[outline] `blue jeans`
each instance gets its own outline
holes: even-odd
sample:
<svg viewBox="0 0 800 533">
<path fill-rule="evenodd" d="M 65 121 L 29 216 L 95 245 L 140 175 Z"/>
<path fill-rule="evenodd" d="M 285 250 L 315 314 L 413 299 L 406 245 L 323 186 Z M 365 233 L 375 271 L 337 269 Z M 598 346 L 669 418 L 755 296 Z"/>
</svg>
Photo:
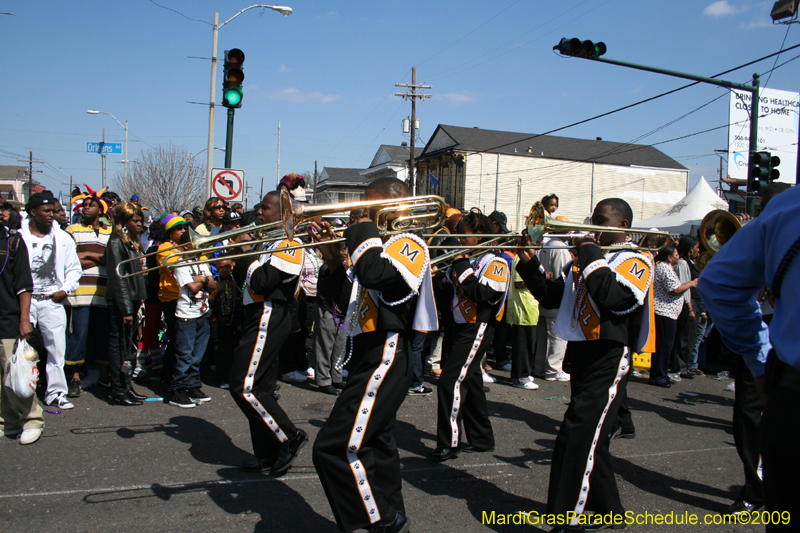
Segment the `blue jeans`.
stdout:
<svg viewBox="0 0 800 533">
<path fill-rule="evenodd" d="M 99 362 L 108 362 L 107 350 L 109 330 L 109 312 L 107 307 L 93 306 L 73 306 L 65 307 L 67 318 L 67 334 L 65 360 L 68 366 Z"/>
<path fill-rule="evenodd" d="M 172 380 L 168 391 L 172 392 L 183 389 L 189 389 L 201 386 L 200 375 L 200 364 L 204 356 L 210 335 L 210 316 L 206 315 L 199 318 L 188 319 L 176 318 L 176 336 L 175 343 L 176 361 Z"/>
<path fill-rule="evenodd" d="M 689 370 L 694 370 L 700 368 L 699 353 L 700 346 L 703 341 L 708 323 L 708 320 L 701 320 L 699 315 L 696 320 L 697 329 L 697 333 L 688 365 Z M 702 366 L 705 366 L 705 357 L 703 357 Z"/>
<path fill-rule="evenodd" d="M 411 382 L 410 389 L 417 390 L 423 387 L 424 383 L 423 376 L 423 361 L 422 354 L 426 338 L 429 333 L 415 331 L 412 340 L 412 349 L 413 371 Z"/>
</svg>

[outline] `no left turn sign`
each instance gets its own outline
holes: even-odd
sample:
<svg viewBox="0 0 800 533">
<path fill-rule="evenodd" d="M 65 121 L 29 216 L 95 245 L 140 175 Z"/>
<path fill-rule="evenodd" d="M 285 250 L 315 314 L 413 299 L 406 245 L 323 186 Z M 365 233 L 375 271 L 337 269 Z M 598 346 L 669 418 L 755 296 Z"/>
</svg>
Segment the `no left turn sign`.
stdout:
<svg viewBox="0 0 800 533">
<path fill-rule="evenodd" d="M 244 196 L 243 192 L 244 188 L 244 170 L 222 169 L 212 169 L 212 193 L 216 196 L 227 201 L 243 201 Z"/>
</svg>

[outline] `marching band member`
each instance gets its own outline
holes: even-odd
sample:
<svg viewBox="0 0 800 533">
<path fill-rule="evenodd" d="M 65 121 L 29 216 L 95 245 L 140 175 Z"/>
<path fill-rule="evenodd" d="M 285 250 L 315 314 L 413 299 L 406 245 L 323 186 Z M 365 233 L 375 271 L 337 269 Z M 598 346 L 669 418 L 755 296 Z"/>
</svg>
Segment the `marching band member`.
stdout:
<svg viewBox="0 0 800 533">
<path fill-rule="evenodd" d="M 487 408 L 480 363 L 487 348 L 491 343 L 497 321 L 502 319 L 509 282 L 508 264 L 503 258 L 490 252 L 471 258 L 466 254 L 457 256 L 445 274 L 452 295 L 449 307 L 453 316 L 453 343 L 438 383 L 438 404 L 437 447 L 430 455 L 433 460 L 442 461 L 455 457 L 462 451 L 481 452 L 493 450 L 495 442 Z M 460 240 L 465 247 L 477 246 L 481 241 L 481 235 L 494 233 L 490 219 L 483 214 L 470 212 L 462 218 L 458 226 L 458 233 L 474 235 Z M 462 449 L 460 443 L 460 429 L 462 419 L 467 443 Z"/>
<path fill-rule="evenodd" d="M 556 526 L 552 532 L 584 531 L 584 526 L 591 523 L 583 514 L 586 509 L 601 514 L 624 514 L 614 475 L 609 448 L 610 439 L 622 396 L 620 386 L 630 366 L 629 351 L 636 317 L 642 318 L 636 348 L 643 348 L 652 343 L 653 317 L 651 286 L 653 266 L 649 256 L 625 246 L 625 233 L 600 232 L 595 242 L 592 238 L 579 239 L 575 259 L 566 265 L 562 276 L 548 280 L 531 249 L 519 249 L 520 259 L 517 270 L 538 301 L 546 307 L 559 309 L 555 324 L 555 333 L 568 342 L 567 357 L 572 360 L 571 399 L 558 435 L 553 455 L 546 513 L 565 516 L 572 512 L 569 524 Z M 618 197 L 599 201 L 591 218 L 594 225 L 629 229 L 633 216 L 630 205 Z M 604 253 L 600 246 L 617 248 Z"/>
<path fill-rule="evenodd" d="M 296 428 L 273 395 L 278 373 L 278 356 L 291 330 L 291 316 L 288 304 L 294 299 L 298 289 L 299 276 L 303 263 L 304 249 L 280 251 L 284 247 L 302 244 L 296 240 L 285 239 L 276 242 L 258 259 L 242 258 L 237 261 L 234 274 L 238 285 L 246 288 L 243 297 L 245 316 L 244 333 L 233 355 L 230 372 L 230 390 L 234 399 L 248 419 L 255 461 L 241 465 L 240 469 L 247 472 L 270 471 L 274 477 L 286 472 L 308 439 L 307 434 L 301 429 Z M 263 199 L 261 223 L 280 221 L 279 193 L 270 191 Z"/>
<path fill-rule="evenodd" d="M 423 240 L 412 234 L 396 235 L 383 242 L 375 220 L 378 208 L 373 208 L 350 225 L 345 235 L 353 267 L 345 271 L 335 245 L 320 245 L 329 270 L 319 281 L 321 291 L 334 290 L 339 308 L 348 310 L 344 328 L 349 338 L 345 350 L 351 371 L 347 384 L 315 441 L 313 455 L 314 464 L 340 530 L 349 531 L 365 528 L 372 532 L 395 533 L 409 531 L 402 494 L 399 453 L 392 432 L 397 412 L 408 392 L 412 373 L 411 344 L 415 331 L 435 331 L 438 325 L 432 289 L 429 252 Z M 371 182 L 366 189 L 366 200 L 401 198 L 409 196 L 408 186 L 395 178 L 380 178 Z M 329 224 L 313 225 L 323 239 L 331 238 Z"/>
</svg>

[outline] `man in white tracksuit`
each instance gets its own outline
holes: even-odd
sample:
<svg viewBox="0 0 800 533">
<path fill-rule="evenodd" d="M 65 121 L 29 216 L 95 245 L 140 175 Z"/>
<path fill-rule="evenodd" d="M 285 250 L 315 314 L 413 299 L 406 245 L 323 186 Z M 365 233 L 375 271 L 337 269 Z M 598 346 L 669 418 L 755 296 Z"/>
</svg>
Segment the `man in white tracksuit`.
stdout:
<svg viewBox="0 0 800 533">
<path fill-rule="evenodd" d="M 29 217 L 22 222 L 21 232 L 27 247 L 34 287 L 31 300 L 30 321 L 34 326 L 38 324 L 47 353 L 47 390 L 45 394 L 45 404 L 68 410 L 74 406 L 66 399 L 67 387 L 64 371 L 66 340 L 66 314 L 62 303 L 70 293 L 78 288 L 82 270 L 73 239 L 67 233 L 53 225 L 55 200 L 50 190 L 32 194 L 25 208 Z"/>
</svg>

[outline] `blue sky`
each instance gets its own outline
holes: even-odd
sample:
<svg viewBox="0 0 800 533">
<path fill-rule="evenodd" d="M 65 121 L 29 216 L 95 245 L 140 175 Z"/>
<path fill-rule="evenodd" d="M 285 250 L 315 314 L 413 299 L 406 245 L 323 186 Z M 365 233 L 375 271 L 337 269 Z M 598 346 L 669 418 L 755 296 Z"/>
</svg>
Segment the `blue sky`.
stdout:
<svg viewBox="0 0 800 533">
<path fill-rule="evenodd" d="M 277 128 L 281 121 L 280 173 L 313 171 L 315 159 L 319 166 L 366 168 L 381 144 L 399 144 L 408 138 L 401 133 L 401 120 L 410 113 L 410 104 L 394 96 L 396 83 L 411 82 L 411 67 L 417 65 L 417 82 L 431 84 L 434 97 L 417 105 L 423 145 L 439 124 L 533 133 L 546 132 L 686 84 L 683 80 L 583 60 L 558 57 L 551 49 L 562 36 L 603 41 L 609 46 L 606 57 L 709 76 L 766 55 L 800 42 L 800 28 L 770 23 L 771 2 L 750 2 L 746 0 L 647 2 L 639 0 L 530 0 L 401 2 L 285 0 L 295 13 L 286 18 L 275 12 L 250 9 L 219 31 L 219 52 L 236 46 L 246 52 L 243 107 L 236 114 L 233 167 L 245 169 L 247 182 L 258 191 L 263 176 L 266 191 L 276 182 Z M 100 185 L 100 156 L 86 153 L 86 141 L 99 141 L 104 126 L 107 142 L 123 141 L 124 131 L 108 115 L 86 115 L 86 109 L 100 109 L 130 123 L 130 160 L 147 147 L 174 142 L 194 154 L 207 147 L 208 107 L 186 102 L 208 102 L 210 74 L 209 58 L 214 10 L 223 22 L 251 2 L 145 0 L 86 2 L 0 0 L 0 10 L 14 15 L 0 15 L 0 38 L 5 52 L 0 58 L 5 81 L 0 87 L 0 164 L 17 164 L 16 154 L 46 161 L 36 177 L 51 190 L 66 189 L 71 174 L 76 182 Z M 700 85 L 624 112 L 556 133 L 563 136 L 629 142 L 727 93 L 723 88 Z M 657 146 L 689 168 L 692 184 L 702 175 L 715 180 L 720 161 L 713 150 L 727 148 L 726 128 Z M 639 141 L 650 145 L 723 125 L 728 122 L 728 96 Z M 762 78 L 762 87 L 800 91 L 800 61 L 795 61 Z M 774 58 L 727 75 L 731 81 L 746 82 L 753 73 L 772 69 Z M 218 105 L 214 146 L 225 146 L 225 109 Z M 122 168 L 119 155 L 108 155 L 108 180 Z M 781 55 L 778 64 L 797 56 L 800 48 Z M 215 152 L 215 166 L 223 166 L 224 154 Z M 222 90 L 219 62 L 217 100 Z"/>
</svg>

